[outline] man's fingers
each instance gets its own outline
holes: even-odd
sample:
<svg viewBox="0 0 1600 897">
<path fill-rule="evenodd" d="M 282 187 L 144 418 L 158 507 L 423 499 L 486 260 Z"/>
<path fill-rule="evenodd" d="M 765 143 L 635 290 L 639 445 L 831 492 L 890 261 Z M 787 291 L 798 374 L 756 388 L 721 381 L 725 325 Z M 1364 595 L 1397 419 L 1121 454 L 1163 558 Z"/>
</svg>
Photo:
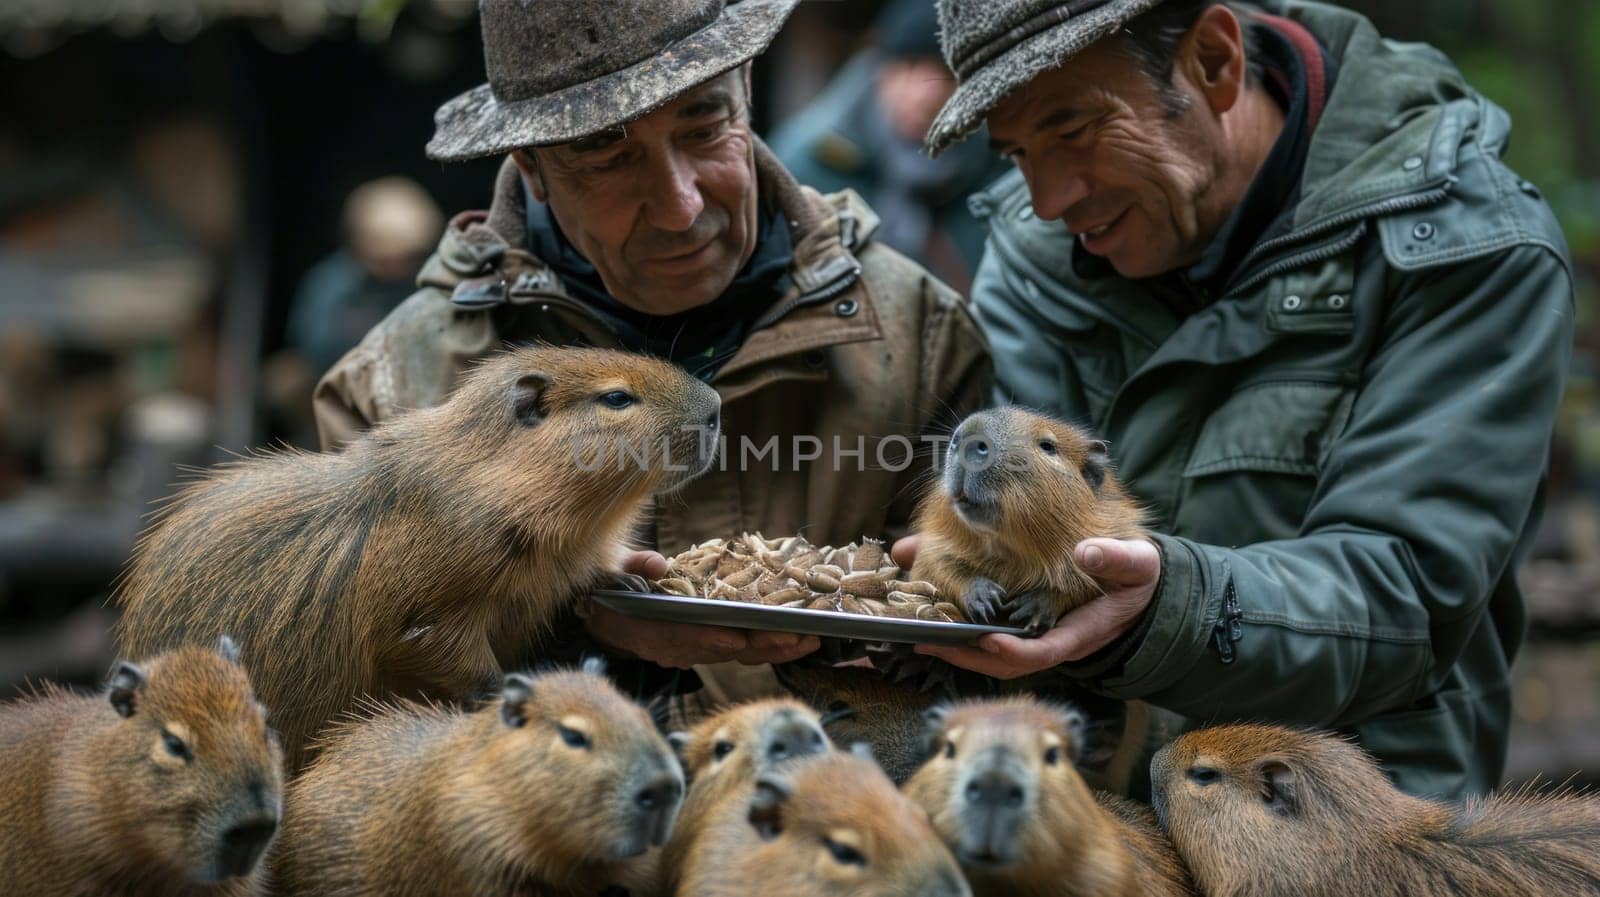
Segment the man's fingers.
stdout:
<svg viewBox="0 0 1600 897">
<path fill-rule="evenodd" d="M 750 647 L 734 656 L 735 660 L 746 665 L 776 664 L 789 662 L 811 654 L 820 647 L 820 640 L 813 636 L 798 636 L 795 640 L 780 647 L 758 646 L 753 640 Z"/>
<path fill-rule="evenodd" d="M 1053 667 L 1063 661 L 1068 653 L 1076 648 L 1071 635 L 1056 628 L 1035 639 L 1023 639 L 1008 635 L 990 634 L 981 637 L 977 648 L 928 645 L 918 645 L 915 651 L 938 657 L 958 666 L 993 677 L 1007 679 L 1015 678 Z"/>
<path fill-rule="evenodd" d="M 1124 631 L 1131 622 L 1131 618 L 1118 604 L 1105 598 L 1098 598 L 1070 611 L 1057 622 L 1056 626 L 1039 639 L 1053 638 L 1060 651 L 1060 662 L 1081 660 L 1108 644 Z"/>
<path fill-rule="evenodd" d="M 1117 585 L 1134 586 L 1152 583 L 1160 574 L 1160 552 L 1153 543 L 1144 539 L 1123 540 L 1104 538 L 1092 538 L 1081 541 L 1075 548 L 1074 559 L 1080 568 L 1100 582 Z"/>
<path fill-rule="evenodd" d="M 897 540 L 892 546 L 890 551 L 891 559 L 903 569 L 908 570 L 913 566 L 920 541 L 920 534 L 912 534 Z"/>
<path fill-rule="evenodd" d="M 624 557 L 622 564 L 622 572 L 643 576 L 650 579 L 660 579 L 665 577 L 669 571 L 669 566 L 665 557 L 656 551 L 643 550 L 630 552 Z"/>
</svg>

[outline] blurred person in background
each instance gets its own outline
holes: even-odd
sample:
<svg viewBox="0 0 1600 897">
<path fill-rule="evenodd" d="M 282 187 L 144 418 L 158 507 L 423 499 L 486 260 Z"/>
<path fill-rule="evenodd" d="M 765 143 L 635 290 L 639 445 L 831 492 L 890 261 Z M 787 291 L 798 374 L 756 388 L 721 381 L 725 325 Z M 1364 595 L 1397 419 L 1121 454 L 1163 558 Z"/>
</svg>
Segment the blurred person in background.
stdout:
<svg viewBox="0 0 1600 897">
<path fill-rule="evenodd" d="M 443 228 L 442 212 L 422 187 L 405 177 L 386 177 L 364 183 L 351 192 L 343 208 L 344 245 L 311 268 L 300 283 L 291 306 L 286 342 L 318 372 L 326 370 L 415 289 L 414 275 L 432 249 Z"/>
<path fill-rule="evenodd" d="M 879 15 L 873 27 L 871 44 L 856 54 L 813 102 L 772 133 L 772 150 L 800 181 L 825 192 L 851 188 L 864 197 L 883 219 L 876 238 L 917 260 L 965 295 L 983 250 L 986 231 L 966 207 L 967 196 L 1006 170 L 1004 163 L 987 151 L 981 139 L 960 144 L 934 158 L 923 149 L 922 139 L 956 86 L 940 55 L 935 8 L 931 0 L 892 0 Z"/>
</svg>

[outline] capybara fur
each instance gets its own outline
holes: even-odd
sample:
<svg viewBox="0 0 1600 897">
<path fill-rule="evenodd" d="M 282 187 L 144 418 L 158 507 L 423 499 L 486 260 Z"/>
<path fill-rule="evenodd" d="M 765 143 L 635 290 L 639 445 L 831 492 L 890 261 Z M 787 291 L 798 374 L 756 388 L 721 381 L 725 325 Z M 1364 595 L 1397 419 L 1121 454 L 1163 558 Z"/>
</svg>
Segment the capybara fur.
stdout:
<svg viewBox="0 0 1600 897">
<path fill-rule="evenodd" d="M 688 855 L 676 892 L 681 897 L 747 897 L 751 895 L 826 897 L 966 897 L 971 893 L 953 858 L 930 826 L 926 814 L 897 791 L 873 761 L 849 753 L 831 752 L 798 759 L 761 773 L 747 800 L 724 803 L 724 811 L 703 821 L 697 850 Z"/>
<path fill-rule="evenodd" d="M 584 670 L 507 675 L 501 696 L 473 713 L 403 702 L 335 723 L 315 760 L 288 790 L 284 828 L 271 859 L 274 889 L 284 897 L 439 897 L 500 897 L 504 895 L 595 895 L 607 891 L 646 895 L 657 889 L 659 847 L 668 838 L 684 793 L 684 778 L 677 758 L 643 709 L 620 694 L 590 662 Z"/>
<path fill-rule="evenodd" d="M 231 641 L 219 639 L 217 649 L 188 646 L 136 663 L 118 661 L 103 692 L 81 696 L 50 686 L 0 708 L 0 891 L 30 897 L 240 897 L 262 894 L 260 859 L 279 826 L 283 756 Z"/>
<path fill-rule="evenodd" d="M 1040 632 L 1052 626 L 1062 614 L 1102 594 L 1097 584 L 1074 563 L 1074 547 L 1091 536 L 1127 539 L 1143 537 L 1142 512 L 1113 474 L 1105 445 L 1071 424 L 1011 405 L 971 414 L 953 432 L 941 477 L 920 502 L 914 525 L 921 538 L 910 578 L 931 582 L 972 621 L 1021 626 Z"/>
<path fill-rule="evenodd" d="M 240 639 L 257 688 L 282 733 L 291 768 L 303 766 L 303 747 L 324 723 L 364 696 L 463 701 L 492 692 L 503 670 L 523 662 L 556 613 L 587 588 L 616 571 L 626 541 L 652 494 L 679 487 L 706 467 L 715 438 L 720 401 L 714 390 L 666 362 L 614 351 L 536 347 L 500 353 L 470 372 L 445 404 L 395 416 L 334 454 L 278 453 L 221 466 L 184 490 L 140 543 L 117 598 L 124 611 L 118 633 L 121 647 L 135 657 L 230 632 Z"/>
<path fill-rule="evenodd" d="M 929 714 L 930 758 L 905 786 L 905 793 L 927 811 L 934 826 L 953 851 L 978 897 L 1012 895 L 1027 897 L 1175 897 L 1194 893 L 1190 879 L 1149 809 L 1111 794 L 1091 792 L 1075 768 L 1081 741 L 1081 716 L 1074 710 L 1021 696 L 1002 699 L 958 702 L 936 708 Z"/>
<path fill-rule="evenodd" d="M 669 736 L 682 761 L 690 786 L 675 830 L 663 853 L 663 876 L 669 888 L 675 887 L 689 854 L 712 849 L 703 839 L 708 836 L 708 822 L 744 808 L 753 794 L 756 781 L 761 774 L 796 759 L 826 752 L 832 748 L 817 714 L 793 699 L 775 698 L 734 705 L 706 717 L 687 732 L 676 732 Z"/>
<path fill-rule="evenodd" d="M 1263 725 L 1230 725 L 1189 732 L 1158 753 L 1151 767 L 1157 813 L 1202 891 L 1211 897 L 1339 897 L 1358 894 L 1381 897 L 1565 897 L 1600 894 L 1600 798 L 1566 793 L 1539 795 L 1527 790 L 1445 804 L 1399 792 L 1370 756 L 1353 743 L 1334 735 Z"/>
</svg>

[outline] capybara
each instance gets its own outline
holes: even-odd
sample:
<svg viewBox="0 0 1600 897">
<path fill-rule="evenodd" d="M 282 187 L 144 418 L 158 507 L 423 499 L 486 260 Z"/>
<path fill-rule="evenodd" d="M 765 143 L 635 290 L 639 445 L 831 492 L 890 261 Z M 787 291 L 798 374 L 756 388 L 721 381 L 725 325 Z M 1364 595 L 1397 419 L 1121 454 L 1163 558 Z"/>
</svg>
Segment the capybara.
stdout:
<svg viewBox="0 0 1600 897">
<path fill-rule="evenodd" d="M 587 588 L 616 571 L 624 544 L 651 496 L 681 486 L 710 464 L 721 402 L 714 390 L 667 362 L 608 350 L 536 347 L 503 352 L 472 370 L 445 404 L 399 415 L 333 454 L 277 453 L 220 466 L 183 491 L 140 542 L 119 594 L 121 647 L 135 657 L 231 631 L 240 641 L 259 693 L 274 715 L 293 769 L 304 765 L 303 745 L 324 723 L 363 696 L 462 701 L 490 693 L 503 670 L 523 661 L 554 615 Z"/>
<path fill-rule="evenodd" d="M 761 773 L 747 800 L 725 806 L 727 811 L 704 819 L 699 840 L 705 847 L 688 856 L 676 892 L 681 897 L 745 897 L 756 894 L 772 897 L 903 897 L 967 897 L 971 892 L 954 861 L 920 808 L 900 794 L 873 761 L 849 753 L 833 752 L 798 759 Z"/>
<path fill-rule="evenodd" d="M 1142 513 L 1112 472 L 1105 445 L 1071 424 L 1010 405 L 969 415 L 952 434 L 940 480 L 920 501 L 914 526 L 921 539 L 910 578 L 931 582 L 971 620 L 1021 626 L 1038 632 L 1050 628 L 1062 614 L 1102 594 L 1096 583 L 1075 564 L 1074 547 L 1087 537 L 1134 538 L 1142 536 Z"/>
<path fill-rule="evenodd" d="M 231 640 L 220 638 L 215 649 L 188 645 L 137 664 L 119 660 L 102 692 L 82 696 L 51 686 L 0 707 L 0 891 L 30 897 L 246 897 L 262 893 L 260 859 L 278 829 L 283 756 Z"/>
<path fill-rule="evenodd" d="M 1447 804 L 1399 792 L 1370 756 L 1349 740 L 1327 734 L 1265 725 L 1229 725 L 1189 732 L 1158 753 L 1151 766 L 1157 814 L 1202 891 L 1211 897 L 1327 897 L 1359 894 L 1377 897 L 1506 897 L 1600 895 L 1600 798 L 1571 794 L 1539 795 L 1527 790 Z"/>
<path fill-rule="evenodd" d="M 675 887 L 690 855 L 716 849 L 707 841 L 710 820 L 743 810 L 753 794 L 756 780 L 763 773 L 795 759 L 827 752 L 831 747 L 818 715 L 795 700 L 779 698 L 734 705 L 708 716 L 688 731 L 669 734 L 689 779 L 689 790 L 676 828 L 663 853 L 663 876 L 669 890 Z"/>
<path fill-rule="evenodd" d="M 288 790 L 283 832 L 270 860 L 274 889 L 285 897 L 397 897 L 495 897 L 526 894 L 592 897 L 609 889 L 643 896 L 657 890 L 659 848 L 669 836 L 685 790 L 679 762 L 644 710 L 615 689 L 592 661 L 583 670 L 507 675 L 500 697 L 472 713 L 407 702 L 369 709 L 369 715 L 342 719 L 327 731 L 322 751 Z"/>
<path fill-rule="evenodd" d="M 978 897 L 1010 895 L 1029 897 L 1177 897 L 1194 893 L 1189 877 L 1150 809 L 1111 794 L 1091 792 L 1074 766 L 1082 740 L 1082 719 L 1076 711 L 1021 695 L 1001 699 L 958 702 L 938 707 L 929 713 L 931 748 L 928 761 L 905 785 L 905 793 L 927 811 L 934 826 L 951 848 Z"/>
</svg>

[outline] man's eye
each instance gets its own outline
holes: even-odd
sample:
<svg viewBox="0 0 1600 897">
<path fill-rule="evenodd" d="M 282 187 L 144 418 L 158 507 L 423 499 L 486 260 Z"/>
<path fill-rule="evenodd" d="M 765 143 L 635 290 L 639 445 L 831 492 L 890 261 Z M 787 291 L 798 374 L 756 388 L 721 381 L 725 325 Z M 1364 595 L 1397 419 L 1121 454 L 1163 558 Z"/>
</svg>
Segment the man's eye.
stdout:
<svg viewBox="0 0 1600 897">
<path fill-rule="evenodd" d="M 691 130 L 685 135 L 687 139 L 696 142 L 708 142 L 722 136 L 728 128 L 729 120 L 725 118 L 712 123 Z"/>
<path fill-rule="evenodd" d="M 1062 135 L 1060 139 L 1064 142 L 1073 142 L 1087 133 L 1089 126 L 1086 124 Z"/>
</svg>

